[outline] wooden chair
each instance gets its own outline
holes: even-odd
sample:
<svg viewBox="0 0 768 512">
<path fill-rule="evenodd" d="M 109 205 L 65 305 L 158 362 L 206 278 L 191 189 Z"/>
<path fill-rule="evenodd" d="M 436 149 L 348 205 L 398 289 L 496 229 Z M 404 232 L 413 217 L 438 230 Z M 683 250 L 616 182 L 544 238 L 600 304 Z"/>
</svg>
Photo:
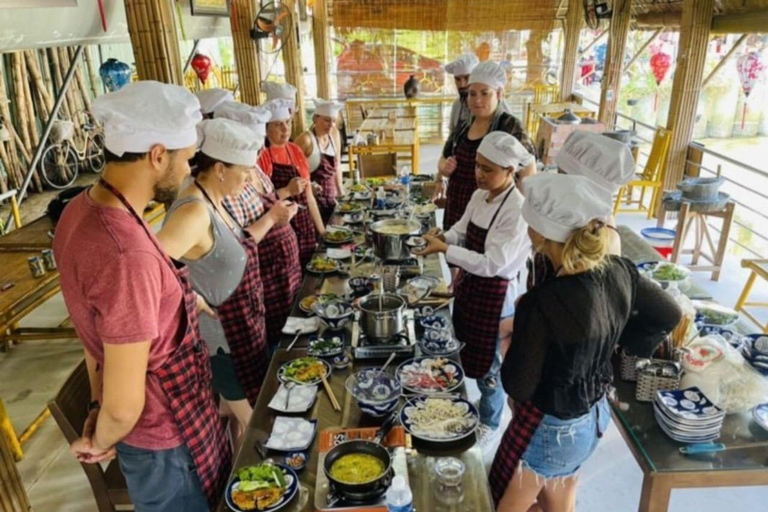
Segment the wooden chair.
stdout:
<svg viewBox="0 0 768 512">
<path fill-rule="evenodd" d="M 397 175 L 397 153 L 384 153 L 380 154 L 360 155 L 359 164 L 360 162 L 360 175 L 362 178 L 383 177 L 391 177 Z"/>
<path fill-rule="evenodd" d="M 17 456 L 20 452 L 14 432 L 12 438 L 4 432 L 0 431 L 0 512 L 29 512 L 31 508 L 25 489 L 16 465 Z M 0 420 L 6 421 L 10 424 L 7 417 L 3 416 Z"/>
<path fill-rule="evenodd" d="M 79 438 L 87 416 L 87 407 L 90 401 L 90 387 L 86 365 L 83 360 L 78 366 L 64 384 L 54 399 L 49 402 L 49 408 L 55 420 L 69 443 Z M 116 512 L 119 505 L 123 511 L 130 505 L 129 511 L 133 509 L 124 478 L 119 468 L 118 459 L 113 459 L 104 470 L 100 464 L 81 464 L 92 487 L 99 512 Z"/>
<path fill-rule="evenodd" d="M 540 84 L 533 87 L 534 95 L 532 101 L 526 103 L 525 108 L 526 130 L 530 137 L 535 137 L 537 133 L 540 121 L 540 115 L 532 113 L 531 105 L 551 104 L 558 101 L 560 94 L 560 90 L 559 85 L 550 85 Z"/>
<path fill-rule="evenodd" d="M 768 322 L 763 324 L 751 311 L 747 310 L 747 306 L 754 308 L 768 308 L 768 303 L 760 302 L 747 302 L 748 298 L 758 276 L 768 284 L 768 259 L 743 259 L 741 262 L 741 267 L 751 269 L 750 275 L 740 296 L 734 309 L 743 314 L 754 323 L 759 326 L 763 333 L 768 334 Z"/>
<path fill-rule="evenodd" d="M 641 174 L 637 175 L 635 180 L 620 188 L 616 198 L 613 212 L 614 216 L 619 212 L 643 212 L 647 211 L 648 219 L 652 218 L 656 211 L 660 200 L 669 149 L 672 135 L 671 131 L 661 127 L 657 127 L 649 157 L 645 168 Z M 652 191 L 650 205 L 646 208 L 644 204 L 645 194 L 649 187 Z M 633 199 L 633 190 L 637 187 L 641 188 L 639 200 Z M 621 208 L 622 200 L 628 206 L 636 203 L 638 208 Z"/>
</svg>

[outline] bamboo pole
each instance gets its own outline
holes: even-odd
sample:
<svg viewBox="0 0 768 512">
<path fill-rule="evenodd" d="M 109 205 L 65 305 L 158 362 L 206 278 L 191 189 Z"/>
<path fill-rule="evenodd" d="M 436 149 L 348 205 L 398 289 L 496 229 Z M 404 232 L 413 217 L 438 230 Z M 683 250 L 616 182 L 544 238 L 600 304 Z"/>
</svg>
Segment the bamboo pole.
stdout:
<svg viewBox="0 0 768 512">
<path fill-rule="evenodd" d="M 714 0 L 684 0 L 682 11 L 681 27 L 677 58 L 677 66 L 674 76 L 667 127 L 671 132 L 669 155 L 664 176 L 664 190 L 672 190 L 683 176 L 688 148 L 692 138 L 699 98 L 703 80 L 703 75 L 715 4 Z"/>
<path fill-rule="evenodd" d="M 316 75 L 318 96 L 327 99 L 331 99 L 330 66 L 330 52 L 329 45 L 330 39 L 328 31 L 329 26 L 327 5 L 326 0 L 315 0 L 313 14 L 312 31 L 313 29 L 314 50 L 316 66 Z"/>
<path fill-rule="evenodd" d="M 61 91 L 63 82 L 63 77 L 59 60 L 58 51 L 54 48 L 50 48 L 50 57 L 53 69 L 53 78 L 56 91 Z M 70 108 L 68 102 L 68 97 L 65 96 L 65 99 L 62 106 L 62 111 L 64 112 L 64 116 L 71 119 L 75 112 L 70 111 Z"/>
<path fill-rule="evenodd" d="M 22 80 L 24 89 L 24 93 L 26 105 L 24 106 L 27 111 L 27 118 L 29 125 L 30 141 L 32 144 L 30 151 L 31 153 L 32 148 L 36 148 L 40 142 L 36 117 L 26 63 L 21 61 Z M 38 173 L 34 169 L 32 172 L 32 180 L 36 190 L 42 192 L 43 188 L 42 182 Z"/>
<path fill-rule="evenodd" d="M 303 69 L 301 63 L 301 54 L 297 36 L 298 26 L 295 19 L 295 10 L 296 0 L 285 0 L 284 4 L 286 5 L 290 12 L 291 24 L 292 29 L 289 36 L 284 41 L 282 49 L 282 55 L 285 66 L 285 76 L 286 82 L 295 86 L 297 90 L 296 99 L 296 111 L 293 122 L 293 135 L 294 139 L 306 130 L 305 109 L 303 79 Z"/>
<path fill-rule="evenodd" d="M 81 59 L 78 63 L 73 61 L 74 51 L 75 51 L 73 47 L 69 47 L 68 50 L 70 63 L 71 61 L 76 65 L 75 78 L 78 90 L 84 106 L 84 110 L 90 111 L 91 107 L 91 102 L 83 75 L 82 68 L 85 62 Z"/>
<path fill-rule="evenodd" d="M 732 57 L 735 53 L 742 45 L 750 34 L 742 34 L 729 51 L 723 57 L 717 65 L 703 81 L 702 84 L 702 89 L 704 89 L 709 83 L 724 66 Z"/>
<path fill-rule="evenodd" d="M 95 98 L 98 96 L 97 80 L 97 76 L 95 73 L 92 59 L 90 49 L 91 51 L 91 46 L 85 47 L 85 63 L 88 73 L 91 91 L 92 97 Z"/>
<path fill-rule="evenodd" d="M 579 42 L 583 23 L 583 12 L 582 7 L 578 1 L 570 0 L 568 6 L 565 22 L 565 42 L 563 58 L 563 66 L 561 82 L 561 101 L 565 102 L 570 101 L 577 75 L 578 51 Z"/>
<path fill-rule="evenodd" d="M 139 78 L 143 80 L 156 80 L 167 83 L 182 85 L 183 81 L 175 17 L 169 0 L 125 0 L 125 7 L 129 33 L 135 56 Z"/>
<path fill-rule="evenodd" d="M 627 73 L 632 66 L 648 47 L 665 31 L 665 28 L 658 28 L 652 35 L 641 47 L 624 67 L 622 72 L 623 74 Z"/>
<path fill-rule="evenodd" d="M 6 153 L 9 159 L 10 168 L 6 168 L 10 178 L 9 180 L 12 186 L 16 189 L 21 183 L 21 173 L 17 153 L 16 140 L 12 137 L 8 144 Z M 15 133 L 11 120 L 12 120 L 9 104 L 9 98 L 6 83 L 6 76 L 10 76 L 10 73 L 0 72 L 0 112 L 2 115 L 6 129 L 11 133 Z M 2 63 L 4 68 L 7 68 L 5 59 L 0 58 L 0 63 Z"/>
<path fill-rule="evenodd" d="M 24 89 L 22 70 L 21 72 L 23 58 L 20 51 L 12 54 L 13 64 L 14 88 L 14 104 L 16 112 L 16 118 L 20 131 L 20 139 L 27 153 L 31 153 L 32 147 L 29 129 L 28 114 L 26 107 L 25 88 Z"/>
<path fill-rule="evenodd" d="M 37 95 L 39 108 L 38 109 L 41 119 L 48 117 L 53 107 L 53 100 L 50 95 L 48 89 L 42 76 L 37 53 L 31 50 L 24 51 L 28 72 L 33 81 Z"/>
<path fill-rule="evenodd" d="M 250 31 L 257 13 L 257 5 L 255 0 L 231 0 L 231 12 L 230 21 L 233 40 L 234 51 L 241 101 L 250 105 L 258 105 L 261 101 L 261 75 L 259 63 L 258 46 L 250 37 Z"/>
<path fill-rule="evenodd" d="M 599 113 L 599 120 L 605 125 L 608 130 L 613 130 L 618 102 L 618 98 L 627 39 L 630 27 L 632 0 L 618 0 L 613 3 L 613 12 L 611 20 L 607 55 L 601 87 L 601 95 Z"/>
<path fill-rule="evenodd" d="M 0 172 L 0 193 L 5 193 L 9 190 L 8 184 L 11 180 L 12 174 L 12 163 L 10 160 L 5 148 L 5 143 L 0 142 L 0 163 L 1 161 L 7 177 Z"/>
</svg>

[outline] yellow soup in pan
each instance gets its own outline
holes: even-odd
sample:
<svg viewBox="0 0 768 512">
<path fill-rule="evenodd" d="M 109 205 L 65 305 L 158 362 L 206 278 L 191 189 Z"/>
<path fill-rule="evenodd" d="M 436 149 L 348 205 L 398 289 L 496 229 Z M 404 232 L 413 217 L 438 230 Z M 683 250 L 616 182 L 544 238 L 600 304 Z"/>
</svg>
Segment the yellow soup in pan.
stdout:
<svg viewBox="0 0 768 512">
<path fill-rule="evenodd" d="M 336 480 L 348 484 L 360 484 L 370 482 L 382 476 L 385 470 L 385 464 L 378 458 L 369 454 L 355 453 L 357 454 L 348 454 L 341 457 L 332 464 L 330 471 L 331 476 Z"/>
</svg>

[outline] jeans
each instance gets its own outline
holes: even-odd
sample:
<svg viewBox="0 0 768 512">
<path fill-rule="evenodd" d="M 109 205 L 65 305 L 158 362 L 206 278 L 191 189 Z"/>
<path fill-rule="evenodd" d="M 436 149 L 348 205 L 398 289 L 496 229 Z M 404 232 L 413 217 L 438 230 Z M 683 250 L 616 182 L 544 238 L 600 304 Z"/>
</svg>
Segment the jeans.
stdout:
<svg viewBox="0 0 768 512">
<path fill-rule="evenodd" d="M 126 480 L 129 494 L 137 512 L 209 512 L 209 507 L 195 468 L 190 452 L 184 444 L 176 448 L 156 451 L 139 448 L 119 443 L 117 449 L 120 468 Z"/>
<path fill-rule="evenodd" d="M 481 396 L 479 407 L 480 422 L 495 430 L 499 428 L 505 402 L 505 393 L 502 386 L 500 372 L 502 364 L 502 358 L 500 350 L 501 344 L 501 339 L 497 337 L 496 346 L 496 351 L 494 360 L 488 372 L 482 379 L 478 379 L 477 383 Z M 514 302 L 505 308 L 499 321 L 509 318 L 514 315 Z"/>
</svg>

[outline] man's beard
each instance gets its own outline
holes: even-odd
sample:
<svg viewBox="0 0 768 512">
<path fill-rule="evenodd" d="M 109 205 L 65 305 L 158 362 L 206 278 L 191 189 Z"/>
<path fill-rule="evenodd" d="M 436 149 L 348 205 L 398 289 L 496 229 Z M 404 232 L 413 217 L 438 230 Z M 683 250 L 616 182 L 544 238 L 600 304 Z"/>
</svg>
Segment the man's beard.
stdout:
<svg viewBox="0 0 768 512">
<path fill-rule="evenodd" d="M 468 89 L 459 89 L 459 93 L 460 99 L 465 102 L 468 96 Z"/>
<path fill-rule="evenodd" d="M 173 158 L 171 158 L 163 178 L 159 182 L 155 184 L 153 191 L 153 200 L 168 206 L 174 202 L 177 197 L 179 190 L 179 186 L 171 182 L 170 175 L 171 177 L 173 166 Z"/>
</svg>

